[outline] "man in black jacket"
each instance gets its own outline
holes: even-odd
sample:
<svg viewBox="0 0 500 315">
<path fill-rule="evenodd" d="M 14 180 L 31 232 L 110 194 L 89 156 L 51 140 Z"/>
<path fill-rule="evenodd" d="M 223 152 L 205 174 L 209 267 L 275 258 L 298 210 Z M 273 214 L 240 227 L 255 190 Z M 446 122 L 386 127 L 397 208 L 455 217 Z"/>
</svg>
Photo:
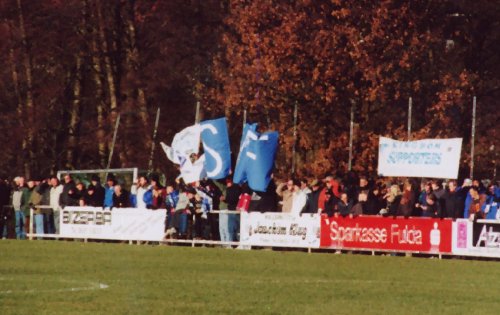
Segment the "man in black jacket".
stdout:
<svg viewBox="0 0 500 315">
<path fill-rule="evenodd" d="M 5 235 L 6 237 L 6 232 L 4 235 L 4 228 L 7 228 L 6 224 L 9 217 L 9 212 L 7 212 L 11 209 L 3 208 L 9 204 L 11 189 L 7 182 L 5 177 L 4 176 L 0 176 L 0 239 L 2 239 Z"/>
<path fill-rule="evenodd" d="M 448 217 L 454 218 L 454 219 L 462 217 L 464 212 L 465 199 L 463 197 L 457 190 L 457 181 L 453 180 L 448 183 L 448 189 L 443 197 L 444 203 L 444 211 L 443 216 Z"/>
<path fill-rule="evenodd" d="M 79 206 L 79 197 L 76 190 L 76 186 L 70 174 L 65 174 L 64 177 L 64 181 L 63 190 L 60 197 L 60 203 L 61 207 L 72 206 Z"/>
<path fill-rule="evenodd" d="M 306 204 L 303 209 L 301 213 L 318 213 L 318 206 L 319 198 L 321 191 L 320 187 L 319 182 L 316 178 L 311 184 L 312 191 L 308 194 L 307 195 L 307 199 Z"/>
</svg>

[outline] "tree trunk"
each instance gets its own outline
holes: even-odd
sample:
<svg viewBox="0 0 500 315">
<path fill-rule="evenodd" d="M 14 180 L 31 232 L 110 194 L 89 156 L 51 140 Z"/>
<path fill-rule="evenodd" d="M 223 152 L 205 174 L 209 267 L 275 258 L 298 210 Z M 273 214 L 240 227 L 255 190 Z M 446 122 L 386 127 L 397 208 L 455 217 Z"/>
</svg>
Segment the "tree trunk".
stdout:
<svg viewBox="0 0 500 315">
<path fill-rule="evenodd" d="M 102 15 L 101 2 L 100 0 L 96 0 L 96 8 L 98 27 L 98 31 L 100 43 L 100 47 L 104 58 L 104 64 L 108 88 L 110 107 L 112 117 L 112 121 L 115 121 L 117 116 L 118 104 L 116 93 L 116 89 L 115 80 L 112 63 L 109 54 L 108 46 L 106 37 L 104 20 Z"/>
<path fill-rule="evenodd" d="M 105 122 L 105 109 L 106 105 L 104 91 L 104 85 L 103 80 L 104 76 L 101 65 L 100 52 L 97 42 L 98 31 L 93 23 L 87 22 L 88 29 L 92 29 L 90 39 L 90 44 L 93 73 L 93 78 L 95 86 L 95 98 L 97 117 L 97 128 L 96 137 L 98 149 L 98 155 L 100 167 L 105 168 L 107 161 L 106 151 Z M 89 12 L 89 4 L 87 0 L 85 0 L 85 4 Z"/>
<path fill-rule="evenodd" d="M 81 70 L 82 58 L 77 54 L 76 59 L 75 75 L 73 87 L 73 99 L 71 108 L 70 113 L 70 120 L 68 134 L 68 139 L 67 152 L 66 157 L 67 163 L 66 167 L 69 169 L 75 168 L 75 153 L 77 149 L 78 145 L 78 133 L 79 119 L 81 108 L 82 72 Z"/>
<path fill-rule="evenodd" d="M 35 161 L 34 144 L 34 121 L 35 109 L 33 97 L 32 69 L 29 46 L 28 47 L 23 14 L 21 0 L 17 0 L 18 18 L 19 20 L 20 34 L 24 50 L 23 59 L 23 65 L 25 69 L 26 91 L 25 108 L 23 119 L 26 123 L 25 132 L 25 139 L 23 142 L 23 152 L 25 152 L 24 167 L 24 173 L 27 178 L 31 177 L 31 166 Z"/>
</svg>

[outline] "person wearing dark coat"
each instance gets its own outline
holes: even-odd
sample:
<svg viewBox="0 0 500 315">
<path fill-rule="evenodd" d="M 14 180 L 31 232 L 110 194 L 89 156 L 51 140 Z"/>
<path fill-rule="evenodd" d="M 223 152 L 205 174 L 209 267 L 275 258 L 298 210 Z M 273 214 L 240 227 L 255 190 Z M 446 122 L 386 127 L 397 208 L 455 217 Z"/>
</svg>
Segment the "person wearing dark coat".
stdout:
<svg viewBox="0 0 500 315">
<path fill-rule="evenodd" d="M 126 190 L 122 189 L 121 185 L 115 185 L 114 187 L 113 200 L 113 207 L 116 208 L 126 208 L 130 207 L 130 199 L 129 194 Z"/>
<path fill-rule="evenodd" d="M 0 176 L 0 239 L 2 239 L 7 234 L 6 232 L 6 228 L 8 220 L 8 219 L 12 217 L 9 212 L 7 208 L 3 208 L 9 204 L 11 190 L 10 186 L 6 183 L 6 178 L 2 176 Z"/>
<path fill-rule="evenodd" d="M 276 190 L 277 188 L 275 182 L 271 180 L 265 192 L 255 192 L 260 198 L 260 199 L 257 203 L 256 207 L 255 207 L 257 211 L 262 212 L 278 212 L 278 195 L 276 194 Z"/>
<path fill-rule="evenodd" d="M 454 179 L 448 183 L 448 189 L 443 197 L 444 203 L 444 211 L 443 215 L 447 217 L 455 218 L 461 218 L 463 215 L 465 202 L 465 198 L 463 196 L 457 189 L 457 183 Z"/>
<path fill-rule="evenodd" d="M 328 217 L 333 217 L 337 209 L 337 204 L 338 200 L 330 191 L 326 191 L 325 194 L 324 208 L 322 211 L 322 213 L 326 213 Z"/>
<path fill-rule="evenodd" d="M 318 213 L 319 196 L 320 196 L 321 191 L 320 187 L 319 182 L 318 180 L 314 180 L 311 185 L 312 190 L 307 196 L 306 204 L 303 209 L 301 213 Z"/>
<path fill-rule="evenodd" d="M 79 196 L 77 193 L 77 191 L 75 183 L 69 174 L 64 175 L 64 180 L 65 184 L 63 186 L 63 190 L 60 196 L 60 203 L 61 207 L 72 206 L 79 206 Z"/>
<path fill-rule="evenodd" d="M 337 204 L 337 211 L 341 216 L 345 217 L 351 214 L 352 205 L 352 201 L 348 199 L 348 197 L 347 193 L 343 192 L 340 197 L 340 199 Z"/>
</svg>

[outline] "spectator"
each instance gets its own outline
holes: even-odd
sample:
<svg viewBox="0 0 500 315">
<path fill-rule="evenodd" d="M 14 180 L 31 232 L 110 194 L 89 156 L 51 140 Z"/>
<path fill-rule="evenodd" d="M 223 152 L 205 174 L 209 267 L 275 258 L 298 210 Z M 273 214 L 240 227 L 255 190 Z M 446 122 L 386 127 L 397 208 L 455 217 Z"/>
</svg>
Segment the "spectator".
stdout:
<svg viewBox="0 0 500 315">
<path fill-rule="evenodd" d="M 173 220 L 173 224 L 175 229 L 174 232 L 176 238 L 185 239 L 187 238 L 188 222 L 188 215 L 192 214 L 194 210 L 194 205 L 191 201 L 196 193 L 193 188 L 190 187 L 180 194 Z"/>
<path fill-rule="evenodd" d="M 369 191 L 368 198 L 365 207 L 366 211 L 365 214 L 372 215 L 377 215 L 384 208 L 386 203 L 384 199 L 383 200 L 384 194 L 382 193 L 383 187 L 378 184 L 374 186 L 373 190 Z"/>
<path fill-rule="evenodd" d="M 318 208 L 319 196 L 321 192 L 320 187 L 319 181 L 316 179 L 312 181 L 311 186 L 312 190 L 307 196 L 306 204 L 304 208 L 303 209 L 302 213 L 318 213 Z"/>
<path fill-rule="evenodd" d="M 167 195 L 166 190 L 159 182 L 159 178 L 158 175 L 151 175 L 151 184 L 150 188 L 144 195 L 144 201 L 149 209 L 158 209 L 165 205 L 166 195 Z"/>
<path fill-rule="evenodd" d="M 87 188 L 88 190 L 91 186 L 93 189 L 93 191 L 90 195 L 88 191 L 87 194 L 87 198 L 86 202 L 87 202 L 89 206 L 96 207 L 103 207 L 104 205 L 105 194 L 105 190 L 103 186 L 101 185 L 100 178 L 98 175 L 94 174 L 91 178 L 91 185 Z"/>
<path fill-rule="evenodd" d="M 173 222 L 173 218 L 175 214 L 175 211 L 177 204 L 179 200 L 179 191 L 174 189 L 174 185 L 170 184 L 171 185 L 167 185 L 166 190 L 167 195 L 166 199 L 166 203 L 165 203 L 167 215 L 166 220 L 166 226 L 165 224 L 167 231 L 165 237 L 171 237 L 174 235 L 176 231 Z"/>
<path fill-rule="evenodd" d="M 364 190 L 362 190 L 359 194 L 357 198 L 357 203 L 352 207 L 351 212 L 352 216 L 358 216 L 366 213 L 366 208 L 368 196 L 368 191 Z"/>
<path fill-rule="evenodd" d="M 112 208 L 113 206 L 113 201 L 114 187 L 116 184 L 116 180 L 113 174 L 108 174 L 106 181 L 106 185 L 104 188 L 105 193 L 104 194 L 104 207 L 107 208 Z"/>
<path fill-rule="evenodd" d="M 431 187 L 433 192 L 437 199 L 437 200 L 439 203 L 440 208 L 444 210 L 444 199 L 446 192 L 446 191 L 443 187 L 443 181 L 441 180 L 432 180 L 431 183 Z"/>
<path fill-rule="evenodd" d="M 27 188 L 24 189 L 22 195 L 21 209 L 23 214 L 25 218 L 24 230 L 24 234 L 25 238 L 26 236 L 29 232 L 30 222 L 30 212 L 31 206 L 30 204 L 31 196 L 34 190 L 35 186 L 35 181 L 31 180 L 30 179 L 27 183 Z"/>
<path fill-rule="evenodd" d="M 493 220 L 500 219 L 500 212 L 498 211 L 500 200 L 500 188 L 492 184 L 490 184 L 487 190 L 487 196 L 484 204 L 482 207 L 482 212 L 486 214 L 486 219 Z"/>
<path fill-rule="evenodd" d="M 256 210 L 260 212 L 277 212 L 278 210 L 278 195 L 276 194 L 276 190 L 277 188 L 275 183 L 274 180 L 271 180 L 265 192 L 255 192 L 260 198 L 255 207 Z"/>
<path fill-rule="evenodd" d="M 384 196 L 383 199 L 387 200 L 386 201 L 386 208 L 381 210 L 382 212 L 381 214 L 396 216 L 397 214 L 400 203 L 402 196 L 401 190 L 397 184 L 392 184 L 387 192 Z"/>
<path fill-rule="evenodd" d="M 128 191 L 122 188 L 123 187 L 119 184 L 118 184 L 114 186 L 114 193 L 112 197 L 113 205 L 114 208 L 126 208 L 130 207 L 130 200 Z"/>
<path fill-rule="evenodd" d="M 420 212 L 427 206 L 427 196 L 431 194 L 432 192 L 432 186 L 430 182 L 424 182 L 423 185 L 421 192 L 419 195 L 417 205 L 418 205 L 417 208 L 420 209 Z M 422 215 L 424 214 L 420 213 L 419 212 L 420 216 L 424 216 Z"/>
<path fill-rule="evenodd" d="M 431 193 L 426 196 L 426 205 L 420 205 L 419 203 L 419 207 L 422 208 L 422 217 L 433 217 L 435 218 L 440 216 L 441 214 L 441 210 L 440 205 L 436 196 L 432 193 Z"/>
<path fill-rule="evenodd" d="M 137 182 L 136 204 L 136 207 L 142 209 L 146 209 L 147 205 L 144 200 L 144 196 L 146 192 L 150 189 L 149 183 L 146 177 L 147 176 L 140 176 Z"/>
<path fill-rule="evenodd" d="M 481 210 L 486 201 L 486 195 L 484 194 L 480 194 L 479 192 L 479 188 L 474 186 L 472 186 L 469 191 L 469 193 L 471 197 L 471 201 L 468 209 L 466 209 L 467 218 L 474 221 L 478 219 L 482 219 L 485 217 L 483 212 Z"/>
<path fill-rule="evenodd" d="M 335 197 L 331 191 L 327 190 L 324 195 L 325 197 L 323 209 L 318 209 L 319 212 L 325 214 L 329 217 L 332 217 L 336 213 L 338 200 Z"/>
<path fill-rule="evenodd" d="M 342 192 L 340 196 L 340 199 L 337 204 L 337 208 L 336 213 L 338 213 L 342 216 L 344 217 L 349 215 L 350 214 L 351 214 L 352 205 L 352 201 L 348 199 L 348 196 L 346 192 Z"/>
<path fill-rule="evenodd" d="M 463 216 L 465 199 L 462 196 L 457 189 L 457 180 L 452 180 L 448 182 L 448 189 L 443 197 L 444 203 L 444 216 L 454 218 L 460 218 Z"/>
<path fill-rule="evenodd" d="M 24 228 L 26 224 L 26 219 L 22 211 L 23 201 L 23 192 L 28 189 L 25 185 L 25 181 L 23 177 L 15 177 L 14 180 L 14 190 L 12 196 L 12 205 L 15 212 L 15 223 L 16 239 L 25 239 L 26 235 L 24 231 Z"/>
<path fill-rule="evenodd" d="M 312 192 L 311 191 L 311 190 L 308 185 L 307 180 L 303 178 L 303 179 L 300 180 L 300 187 L 301 191 L 303 191 L 306 195 Z"/>
<path fill-rule="evenodd" d="M 408 181 L 404 183 L 404 189 L 400 203 L 398 209 L 398 215 L 402 216 L 407 217 L 411 216 L 415 203 L 415 196 L 413 192 L 413 188 L 411 183 L 412 182 Z"/>
<path fill-rule="evenodd" d="M 292 211 L 293 197 L 293 189 L 294 183 L 292 179 L 291 179 L 286 182 L 280 183 L 277 188 L 276 191 L 277 195 L 282 198 L 282 212 L 286 213 L 290 213 Z"/>
<path fill-rule="evenodd" d="M 79 197 L 78 192 L 77 192 L 75 183 L 72 178 L 70 174 L 65 174 L 64 177 L 64 183 L 62 192 L 60 196 L 60 203 L 61 207 L 72 206 L 79 206 Z"/>
<path fill-rule="evenodd" d="M 84 197 L 87 195 L 87 191 L 84 184 L 81 182 L 79 182 L 75 184 L 76 190 L 74 198 L 77 198 L 79 206 L 83 206 L 87 205 L 85 201 L 86 198 Z"/>
<path fill-rule="evenodd" d="M 34 214 L 35 228 L 36 234 L 43 234 L 48 233 L 48 220 L 45 219 L 46 215 L 46 209 L 41 208 L 40 206 L 49 206 L 50 200 L 50 187 L 47 182 L 47 180 L 42 180 L 44 181 L 38 182 L 30 197 L 30 204 L 34 209 Z M 41 237 L 38 238 L 41 239 Z"/>
<path fill-rule="evenodd" d="M 295 214 L 300 214 L 305 206 L 306 204 L 307 199 L 307 195 L 305 191 L 301 188 L 302 184 L 300 180 L 295 180 L 294 179 L 293 184 L 293 185 L 292 208 L 290 213 Z"/>
<path fill-rule="evenodd" d="M 333 176 L 327 176 L 324 180 L 326 186 L 320 193 L 318 203 L 318 207 L 321 211 L 321 213 L 325 206 L 325 195 L 328 190 L 331 194 L 331 197 L 336 199 L 335 203 L 336 202 L 337 202 L 340 195 L 339 187 L 340 185 L 338 181 L 333 178 Z"/>
<path fill-rule="evenodd" d="M 59 183 L 59 179 L 55 176 L 50 177 L 50 187 L 51 185 L 50 192 L 50 206 L 52 211 L 49 217 L 49 234 L 59 234 L 59 227 L 60 209 L 61 207 L 60 202 L 60 198 L 63 191 L 63 186 Z"/>
<path fill-rule="evenodd" d="M 11 187 L 9 185 L 5 176 L 0 176 L 0 239 L 7 237 L 7 224 L 9 216 L 7 207 L 6 207 L 9 203 L 11 191 Z"/>
</svg>

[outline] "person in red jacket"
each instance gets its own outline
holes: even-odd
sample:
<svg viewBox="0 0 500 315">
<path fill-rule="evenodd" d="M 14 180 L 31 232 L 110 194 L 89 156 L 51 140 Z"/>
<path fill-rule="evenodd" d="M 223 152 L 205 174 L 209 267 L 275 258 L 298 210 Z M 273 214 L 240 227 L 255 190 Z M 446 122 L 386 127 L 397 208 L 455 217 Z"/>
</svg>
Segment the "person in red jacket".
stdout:
<svg viewBox="0 0 500 315">
<path fill-rule="evenodd" d="M 332 177 L 334 176 L 327 176 L 324 181 L 326 186 L 327 187 L 323 188 L 319 196 L 318 205 L 318 212 L 321 213 L 325 208 L 325 200 L 326 200 L 325 196 L 327 191 L 331 193 L 333 198 L 340 199 L 339 182 Z"/>
</svg>

